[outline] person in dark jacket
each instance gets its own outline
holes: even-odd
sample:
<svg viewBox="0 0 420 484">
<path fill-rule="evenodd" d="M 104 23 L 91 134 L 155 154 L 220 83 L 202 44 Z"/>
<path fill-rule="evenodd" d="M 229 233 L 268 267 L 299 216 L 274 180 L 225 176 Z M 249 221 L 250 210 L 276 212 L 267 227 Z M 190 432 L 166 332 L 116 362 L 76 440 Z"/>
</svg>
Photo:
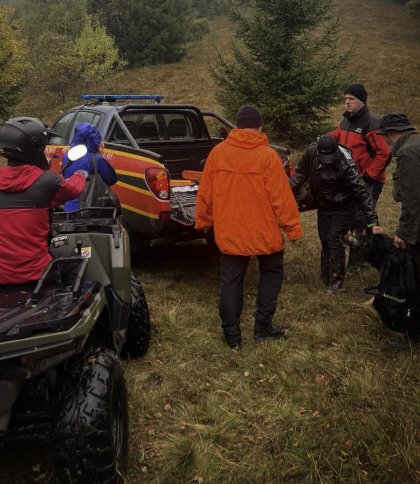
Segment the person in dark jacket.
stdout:
<svg viewBox="0 0 420 484">
<path fill-rule="evenodd" d="M 36 118 L 21 117 L 9 120 L 0 127 L 0 155 L 8 159 L 8 165 L 0 167 L 0 284 L 20 284 L 35 281 L 39 278 L 52 257 L 49 251 L 48 238 L 50 230 L 50 210 L 79 195 L 83 191 L 88 173 L 79 169 L 66 181 L 61 175 L 48 171 L 49 165 L 44 153 L 49 137 L 49 133 L 45 125 Z"/>
<path fill-rule="evenodd" d="M 90 174 L 94 174 L 93 158 L 96 157 L 96 160 L 98 172 L 104 181 L 109 186 L 114 185 L 117 181 L 117 176 L 115 170 L 101 154 L 103 147 L 102 137 L 96 127 L 88 123 L 80 123 L 76 126 L 73 138 L 70 144 L 70 148 L 79 145 L 85 145 L 88 153 L 74 161 L 69 160 L 68 154 L 64 154 L 62 162 L 64 178 L 68 178 L 74 174 L 77 170 L 82 170 L 86 171 Z M 76 198 L 66 202 L 63 208 L 67 211 L 73 211 L 79 209 L 79 200 Z"/>
<path fill-rule="evenodd" d="M 420 287 L 420 190 L 419 186 L 420 176 L 420 139 L 406 115 L 401 113 L 389 113 L 382 118 L 377 134 L 382 135 L 392 149 L 397 162 L 395 172 L 393 176 L 393 194 L 395 201 L 401 203 L 401 211 L 397 228 L 394 237 L 394 245 L 399 248 L 408 250 L 414 258 L 418 286 Z"/>
<path fill-rule="evenodd" d="M 306 180 L 310 180 L 313 194 L 318 210 L 318 231 L 322 246 L 321 253 L 321 281 L 325 284 L 327 293 L 331 294 L 342 291 L 345 275 L 345 252 L 343 240 L 348 231 L 352 221 L 352 204 L 356 203 L 364 213 L 374 234 L 382 233 L 371 197 L 359 178 L 350 154 L 347 150 L 338 146 L 337 140 L 330 136 L 321 136 L 317 142 L 310 145 L 299 161 L 294 175 L 290 180 L 293 191 L 297 190 Z"/>
<path fill-rule="evenodd" d="M 391 158 L 391 151 L 386 143 L 376 131 L 379 126 L 380 118 L 368 108 L 367 103 L 368 94 L 364 86 L 356 83 L 348 86 L 344 92 L 344 97 L 346 109 L 339 127 L 328 134 L 336 139 L 338 143 L 350 149 L 352 154 L 358 174 L 368 191 L 372 196 L 375 207 L 386 179 L 386 168 Z M 350 247 L 347 274 L 359 270 L 364 261 L 359 251 Z M 361 231 L 366 224 L 366 219 L 363 212 L 354 207 L 354 222 L 351 230 Z"/>
</svg>

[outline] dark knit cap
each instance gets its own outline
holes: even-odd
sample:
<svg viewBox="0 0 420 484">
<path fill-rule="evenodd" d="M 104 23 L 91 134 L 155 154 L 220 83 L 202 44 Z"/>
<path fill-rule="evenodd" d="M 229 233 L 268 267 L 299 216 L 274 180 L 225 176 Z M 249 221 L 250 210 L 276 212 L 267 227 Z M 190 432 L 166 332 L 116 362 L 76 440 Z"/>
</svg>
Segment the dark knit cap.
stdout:
<svg viewBox="0 0 420 484">
<path fill-rule="evenodd" d="M 385 134 L 388 130 L 399 131 L 415 131 L 415 128 L 412 127 L 409 120 L 405 114 L 401 113 L 389 113 L 384 115 L 380 123 L 379 130 L 376 131 L 376 133 L 381 134 Z"/>
<path fill-rule="evenodd" d="M 237 128 L 252 128 L 257 129 L 263 125 L 263 118 L 262 114 L 255 106 L 249 105 L 243 105 L 238 111 L 236 117 Z"/>
<path fill-rule="evenodd" d="M 344 94 L 349 94 L 354 96 L 358 99 L 364 103 L 366 103 L 368 95 L 368 94 L 365 88 L 362 84 L 358 84 L 356 83 L 348 86 L 345 91 Z"/>
<path fill-rule="evenodd" d="M 338 147 L 338 143 L 336 139 L 331 136 L 325 135 L 319 137 L 317 144 L 317 148 L 319 160 L 320 163 L 334 163 L 337 158 Z"/>
</svg>

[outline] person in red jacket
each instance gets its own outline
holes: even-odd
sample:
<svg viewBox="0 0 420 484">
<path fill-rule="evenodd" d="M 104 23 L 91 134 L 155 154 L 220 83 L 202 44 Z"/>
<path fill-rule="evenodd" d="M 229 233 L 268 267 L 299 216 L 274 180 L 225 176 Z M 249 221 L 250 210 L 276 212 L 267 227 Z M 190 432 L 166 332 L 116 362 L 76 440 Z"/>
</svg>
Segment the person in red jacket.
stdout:
<svg viewBox="0 0 420 484">
<path fill-rule="evenodd" d="M 263 118 L 259 110 L 250 104 L 240 108 L 237 114 L 237 128 L 232 129 L 225 141 L 213 148 L 206 161 L 198 192 L 196 208 L 196 230 L 214 229 L 215 241 L 221 253 L 220 265 L 221 283 L 219 310 L 224 338 L 230 347 L 240 347 L 241 340 L 240 319 L 243 303 L 243 283 L 247 266 L 252 255 L 258 258 L 260 275 L 255 312 L 254 339 L 258 342 L 270 338 L 282 338 L 286 331 L 272 322 L 283 278 L 283 268 L 284 232 L 290 241 L 296 241 L 303 235 L 296 203 L 280 158 L 276 151 L 268 146 L 268 138 L 262 131 Z"/>
<path fill-rule="evenodd" d="M 66 181 L 61 175 L 48 171 L 49 165 L 44 153 L 45 147 L 49 139 L 49 132 L 45 125 L 37 118 L 22 117 L 9 120 L 0 127 L 0 155 L 8 159 L 8 165 L 0 167 L 0 284 L 21 284 L 38 280 L 52 257 L 49 251 L 48 238 L 50 230 L 50 210 L 79 195 L 84 189 L 88 172 L 79 171 Z"/>
<path fill-rule="evenodd" d="M 359 177 L 372 197 L 375 208 L 386 178 L 386 168 L 392 156 L 391 150 L 385 141 L 377 132 L 380 122 L 380 118 L 368 109 L 367 102 L 368 93 L 363 85 L 356 83 L 348 86 L 344 92 L 344 97 L 346 110 L 338 128 L 328 134 L 336 139 L 338 143 L 350 149 L 352 154 Z M 359 270 L 364 261 L 362 255 L 355 248 L 350 248 L 347 269 L 348 275 Z M 353 230 L 362 231 L 367 224 L 367 220 L 362 212 L 355 207 L 354 216 Z"/>
</svg>

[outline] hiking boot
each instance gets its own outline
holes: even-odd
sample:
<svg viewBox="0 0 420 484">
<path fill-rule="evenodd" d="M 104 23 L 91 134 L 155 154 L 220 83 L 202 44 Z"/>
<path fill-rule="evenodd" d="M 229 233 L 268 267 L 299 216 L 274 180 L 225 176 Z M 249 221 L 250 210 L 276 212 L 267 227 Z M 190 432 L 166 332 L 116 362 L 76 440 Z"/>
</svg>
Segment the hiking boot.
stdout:
<svg viewBox="0 0 420 484">
<path fill-rule="evenodd" d="M 240 347 L 241 343 L 241 337 L 240 333 L 234 334 L 228 333 L 230 332 L 223 331 L 223 333 L 224 339 L 229 346 L 234 349 L 238 349 Z"/>
<path fill-rule="evenodd" d="M 275 339 L 279 339 L 283 338 L 287 335 L 287 331 L 279 326 L 275 325 L 271 325 L 266 328 L 259 328 L 254 331 L 254 340 L 257 342 L 261 342 L 269 338 Z"/>
<path fill-rule="evenodd" d="M 235 341 L 233 340 L 229 340 L 225 339 L 225 340 L 229 347 L 235 350 L 236 350 L 240 349 L 241 345 L 241 341 L 239 340 Z"/>
</svg>

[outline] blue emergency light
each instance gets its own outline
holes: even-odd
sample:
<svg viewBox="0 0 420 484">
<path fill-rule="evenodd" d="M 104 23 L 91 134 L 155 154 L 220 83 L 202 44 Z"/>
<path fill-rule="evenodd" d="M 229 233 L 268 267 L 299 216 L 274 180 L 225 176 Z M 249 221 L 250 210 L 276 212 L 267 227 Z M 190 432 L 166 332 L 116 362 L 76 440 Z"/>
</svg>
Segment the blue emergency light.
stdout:
<svg viewBox="0 0 420 484">
<path fill-rule="evenodd" d="M 82 100 L 88 101 L 93 100 L 99 102 L 114 102 L 118 100 L 128 99 L 135 100 L 153 100 L 157 103 L 160 103 L 161 100 L 164 99 L 164 96 L 158 95 L 150 95 L 120 94 L 116 95 L 112 94 L 85 94 L 80 96 Z"/>
</svg>

